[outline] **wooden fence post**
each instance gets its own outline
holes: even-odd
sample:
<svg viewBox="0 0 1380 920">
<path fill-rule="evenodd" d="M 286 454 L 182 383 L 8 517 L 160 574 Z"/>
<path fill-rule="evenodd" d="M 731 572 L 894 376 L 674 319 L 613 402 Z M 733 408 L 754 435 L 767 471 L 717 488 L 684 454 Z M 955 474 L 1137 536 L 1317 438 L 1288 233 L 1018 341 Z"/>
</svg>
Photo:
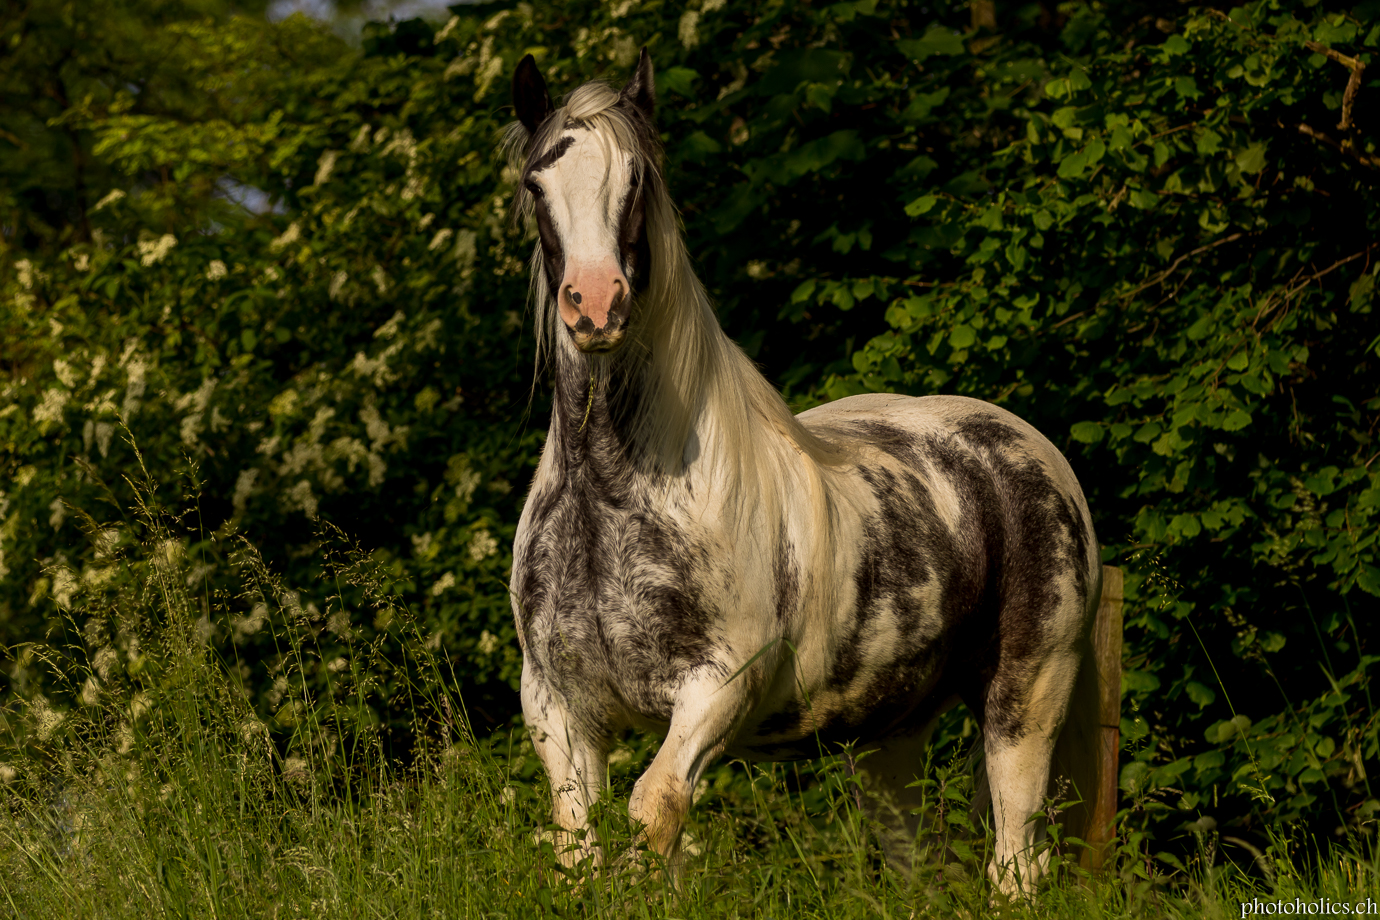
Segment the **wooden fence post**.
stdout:
<svg viewBox="0 0 1380 920">
<path fill-rule="evenodd" d="M 1079 863 L 1084 869 L 1099 871 L 1107 859 L 1114 834 L 1114 824 L 1118 801 L 1123 582 L 1120 568 L 1104 565 L 1101 598 L 1094 625 L 1092 640 L 1098 673 L 1101 677 L 1099 709 L 1099 762 L 1097 768 L 1097 797 L 1087 841 L 1090 847 L 1082 852 Z"/>
</svg>

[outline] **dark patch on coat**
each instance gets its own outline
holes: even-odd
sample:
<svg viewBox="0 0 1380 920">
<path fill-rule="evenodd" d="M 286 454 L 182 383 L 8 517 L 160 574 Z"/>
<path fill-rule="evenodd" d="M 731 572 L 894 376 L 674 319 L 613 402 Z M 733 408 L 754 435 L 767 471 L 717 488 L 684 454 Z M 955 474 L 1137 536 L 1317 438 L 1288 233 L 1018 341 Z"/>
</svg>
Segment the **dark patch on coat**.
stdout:
<svg viewBox="0 0 1380 920">
<path fill-rule="evenodd" d="M 895 610 L 901 643 L 896 652 L 899 657 L 910 651 L 909 642 L 928 612 L 920 609 L 912 591 L 929 583 L 937 566 L 941 571 L 954 567 L 952 539 L 937 512 L 930 491 L 913 471 L 859 466 L 859 474 L 874 492 L 880 509 L 865 525 L 860 563 L 853 577 L 856 599 L 850 628 L 838 644 L 830 676 L 830 685 L 839 688 L 850 685 L 863 664 L 861 658 L 864 633 L 886 604 Z"/>
<path fill-rule="evenodd" d="M 800 574 L 794 559 L 794 549 L 783 527 L 777 537 L 773 570 L 773 585 L 775 600 L 775 618 L 778 623 L 784 623 L 792 617 L 796 610 L 800 600 Z"/>
<path fill-rule="evenodd" d="M 996 633 L 996 656 L 984 669 L 991 673 L 978 711 L 985 730 L 1015 740 L 1027 730 L 1022 718 L 1029 702 L 1030 685 L 1041 659 L 1049 652 L 1045 638 L 1050 618 L 1071 613 L 1061 606 L 1055 587 L 1060 578 L 1071 576 L 1076 588 L 1079 611 L 1086 609 L 1089 577 L 1087 555 L 1090 529 L 1071 496 L 1065 494 L 1026 447 L 1026 436 L 1012 426 L 980 412 L 959 420 L 954 427 L 958 439 L 966 443 L 991 471 L 991 478 L 998 491 L 1007 543 L 998 584 L 1001 601 Z"/>
</svg>

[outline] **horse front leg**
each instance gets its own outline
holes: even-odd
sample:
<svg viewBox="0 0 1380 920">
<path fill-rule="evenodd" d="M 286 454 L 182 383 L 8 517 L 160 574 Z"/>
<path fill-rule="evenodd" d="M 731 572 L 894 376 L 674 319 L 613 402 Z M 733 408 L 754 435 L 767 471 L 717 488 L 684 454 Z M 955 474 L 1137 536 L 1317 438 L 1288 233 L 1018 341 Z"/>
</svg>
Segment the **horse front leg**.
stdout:
<svg viewBox="0 0 1380 920">
<path fill-rule="evenodd" d="M 694 790 L 706 768 L 721 754 L 739 725 L 749 700 L 745 681 L 725 683 L 717 676 L 686 681 L 679 692 L 666 738 L 651 764 L 635 785 L 629 804 L 629 816 L 641 829 L 642 838 L 648 847 L 662 858 L 673 880 L 679 871 L 681 839 Z"/>
<path fill-rule="evenodd" d="M 547 773 L 551 785 L 553 821 L 560 827 L 555 840 L 559 861 L 567 868 L 571 868 L 587 857 L 593 857 L 596 865 L 602 865 L 602 855 L 594 830 L 589 823 L 589 811 L 606 786 L 608 743 L 581 730 L 572 717 L 563 698 L 551 690 L 531 673 L 528 665 L 524 664 L 521 685 L 521 696 L 525 720 L 536 751 Z"/>
</svg>

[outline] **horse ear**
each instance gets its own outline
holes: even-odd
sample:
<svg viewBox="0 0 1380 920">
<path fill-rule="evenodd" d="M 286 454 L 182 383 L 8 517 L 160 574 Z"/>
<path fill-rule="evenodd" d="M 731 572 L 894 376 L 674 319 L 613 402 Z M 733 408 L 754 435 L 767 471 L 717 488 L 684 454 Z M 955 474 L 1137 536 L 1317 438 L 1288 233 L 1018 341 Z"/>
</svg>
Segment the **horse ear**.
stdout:
<svg viewBox="0 0 1380 920">
<path fill-rule="evenodd" d="M 518 119 L 528 132 L 529 136 L 535 134 L 538 127 L 553 110 L 552 104 L 545 80 L 540 72 L 532 55 L 528 54 L 520 61 L 513 75 L 512 88 L 513 102 Z"/>
<path fill-rule="evenodd" d="M 623 99 L 629 102 L 646 116 L 648 122 L 654 122 L 655 88 L 653 69 L 650 56 L 645 45 L 641 50 L 638 64 L 632 78 L 619 94 Z"/>
</svg>

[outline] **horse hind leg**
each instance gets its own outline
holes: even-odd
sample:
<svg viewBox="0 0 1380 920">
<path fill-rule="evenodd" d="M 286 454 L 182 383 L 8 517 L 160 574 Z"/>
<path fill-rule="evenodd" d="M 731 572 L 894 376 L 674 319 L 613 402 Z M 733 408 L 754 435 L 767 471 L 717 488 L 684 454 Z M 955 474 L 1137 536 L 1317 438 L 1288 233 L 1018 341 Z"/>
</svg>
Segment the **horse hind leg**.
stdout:
<svg viewBox="0 0 1380 920">
<path fill-rule="evenodd" d="M 1038 664 L 1018 692 L 1007 686 L 997 700 L 989 696 L 984 728 L 985 771 L 993 808 L 994 855 L 987 871 L 994 885 L 1007 896 L 1033 893 L 1038 878 L 1048 868 L 1049 850 L 1040 848 L 1045 838 L 1045 823 L 1032 817 L 1043 808 L 1055 745 L 1066 715 L 1080 663 L 1078 654 L 1071 652 L 1047 657 Z M 1014 705 L 1006 700 L 1019 700 Z"/>
<path fill-rule="evenodd" d="M 884 743 L 859 752 L 848 763 L 858 782 L 858 804 L 871 825 L 883 854 L 891 868 L 909 879 L 934 856 L 916 844 L 934 803 L 932 796 L 917 780 L 924 764 L 928 747 L 940 714 L 957 700 L 947 704 L 915 734 L 891 739 Z"/>
</svg>

